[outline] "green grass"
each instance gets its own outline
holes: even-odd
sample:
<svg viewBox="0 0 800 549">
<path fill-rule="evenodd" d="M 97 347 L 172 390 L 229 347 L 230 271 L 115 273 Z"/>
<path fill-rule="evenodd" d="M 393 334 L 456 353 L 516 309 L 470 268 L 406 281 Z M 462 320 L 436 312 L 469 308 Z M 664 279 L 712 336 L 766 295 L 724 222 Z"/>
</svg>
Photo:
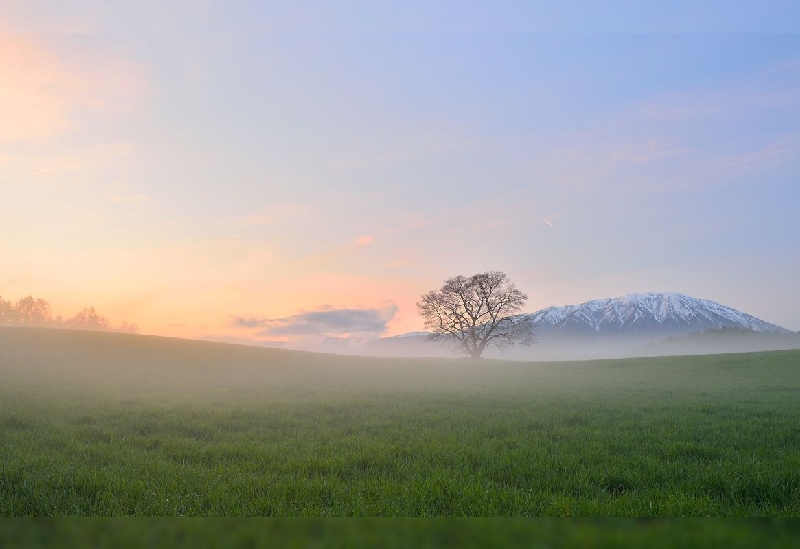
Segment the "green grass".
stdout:
<svg viewBox="0 0 800 549">
<path fill-rule="evenodd" d="M 3 329 L 0 336 L 0 515 L 6 516 L 628 516 L 800 516 L 800 351 L 559 363 L 337 357 L 138 336 L 30 329 Z"/>
<path fill-rule="evenodd" d="M 231 547 L 245 547 L 249 549 L 283 547 L 303 549 L 404 548 L 434 549 L 449 548 L 466 549 L 484 547 L 507 549 L 522 547 L 533 549 L 601 549 L 639 547 L 654 549 L 705 549 L 796 548 L 800 534 L 799 522 L 782 519 L 771 520 L 689 519 L 550 519 L 487 518 L 378 519 L 372 518 L 340 519 L 229 519 L 225 518 L 183 519 L 63 519 L 0 520 L 0 546 L 6 549 L 17 549 L 97 547 L 170 549 L 176 547 L 227 549 Z"/>
</svg>

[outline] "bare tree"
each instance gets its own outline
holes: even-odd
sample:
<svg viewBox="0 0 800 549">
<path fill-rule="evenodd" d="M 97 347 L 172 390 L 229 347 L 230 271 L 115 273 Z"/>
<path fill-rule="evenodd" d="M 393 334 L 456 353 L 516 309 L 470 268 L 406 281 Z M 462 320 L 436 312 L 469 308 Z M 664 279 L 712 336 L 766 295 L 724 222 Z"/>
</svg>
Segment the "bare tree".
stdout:
<svg viewBox="0 0 800 549">
<path fill-rule="evenodd" d="M 124 321 L 116 328 L 114 328 L 114 331 L 122 333 L 129 333 L 133 334 L 138 332 L 138 327 L 136 324 L 127 322 L 128 321 Z"/>
<path fill-rule="evenodd" d="M 0 326 L 11 326 L 15 324 L 17 319 L 17 313 L 15 308 L 12 302 L 5 300 L 0 296 Z"/>
<path fill-rule="evenodd" d="M 108 319 L 97 312 L 94 307 L 89 307 L 81 310 L 71 318 L 66 321 L 67 326 L 78 329 L 101 331 L 107 331 L 111 329 L 111 325 Z"/>
<path fill-rule="evenodd" d="M 502 348 L 518 343 L 528 345 L 534 343 L 533 326 L 528 316 L 518 315 L 528 296 L 516 288 L 504 272 L 489 271 L 468 277 L 458 276 L 446 280 L 441 289 L 426 293 L 417 304 L 419 313 L 423 318 L 427 329 L 431 331 L 430 340 L 446 339 L 457 350 L 478 359 L 489 344 Z"/>
<path fill-rule="evenodd" d="M 51 308 L 50 304 L 44 299 L 35 299 L 30 295 L 19 300 L 14 308 L 16 315 L 14 323 L 21 326 L 46 326 L 52 323 Z"/>
</svg>

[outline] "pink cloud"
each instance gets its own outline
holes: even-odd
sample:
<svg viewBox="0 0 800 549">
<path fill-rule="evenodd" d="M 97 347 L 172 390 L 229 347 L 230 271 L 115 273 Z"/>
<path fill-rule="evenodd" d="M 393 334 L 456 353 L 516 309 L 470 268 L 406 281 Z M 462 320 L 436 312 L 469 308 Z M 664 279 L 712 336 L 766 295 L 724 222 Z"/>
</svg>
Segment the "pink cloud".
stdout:
<svg viewBox="0 0 800 549">
<path fill-rule="evenodd" d="M 65 131 L 72 125 L 68 115 L 69 105 L 68 96 L 75 94 L 80 86 L 78 80 L 70 74 L 49 54 L 25 37 L 0 33 L 0 119 L 3 123 L 0 127 L 0 142 L 11 142 L 48 137 Z"/>
<path fill-rule="evenodd" d="M 37 141 L 65 133 L 78 127 L 78 110 L 85 109 L 107 113 L 125 112 L 135 107 L 147 93 L 148 85 L 142 69 L 131 60 L 105 53 L 85 53 L 68 57 L 58 52 L 56 48 L 38 35 L 24 35 L 4 32 L 0 28 L 0 121 L 0 143 Z"/>
</svg>

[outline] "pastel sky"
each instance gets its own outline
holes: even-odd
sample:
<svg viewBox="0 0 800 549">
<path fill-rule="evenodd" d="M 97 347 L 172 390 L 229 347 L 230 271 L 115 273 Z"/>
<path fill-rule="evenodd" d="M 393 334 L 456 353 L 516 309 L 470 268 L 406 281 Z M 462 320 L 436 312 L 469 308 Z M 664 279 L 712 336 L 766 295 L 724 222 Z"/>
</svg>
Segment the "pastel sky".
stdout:
<svg viewBox="0 0 800 549">
<path fill-rule="evenodd" d="M 659 13 L 639 2 L 595 2 L 559 11 L 553 2 L 362 2 L 341 2 L 322 7 L 310 2 L 84 2 L 0 2 L 0 296 L 14 300 L 29 294 L 48 299 L 64 317 L 90 305 L 117 322 L 136 322 L 142 333 L 239 341 L 286 341 L 300 347 L 329 337 L 371 338 L 421 329 L 414 302 L 449 276 L 502 269 L 530 296 L 527 310 L 637 292 L 674 291 L 717 301 L 796 331 L 800 324 L 800 2 L 676 2 Z"/>
</svg>

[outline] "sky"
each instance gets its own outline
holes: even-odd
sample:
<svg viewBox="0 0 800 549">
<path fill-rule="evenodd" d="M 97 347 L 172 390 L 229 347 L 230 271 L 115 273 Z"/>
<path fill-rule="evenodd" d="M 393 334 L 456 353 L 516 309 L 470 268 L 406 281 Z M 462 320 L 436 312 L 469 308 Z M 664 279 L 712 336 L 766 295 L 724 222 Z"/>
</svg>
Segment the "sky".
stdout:
<svg viewBox="0 0 800 549">
<path fill-rule="evenodd" d="M 526 311 L 637 292 L 672 291 L 719 302 L 793 330 L 800 330 L 800 8 L 796 2 L 676 2 L 657 7 L 631 1 L 579 2 L 566 9 L 552 2 L 113 2 L 105 1 L 41 2 L 0 0 L 0 296 L 13 301 L 29 294 L 47 299 L 64 318 L 89 305 L 113 320 L 137 323 L 141 333 L 314 348 L 327 341 L 360 341 L 422 329 L 415 302 L 449 277 L 500 269 L 529 296 Z"/>
</svg>

